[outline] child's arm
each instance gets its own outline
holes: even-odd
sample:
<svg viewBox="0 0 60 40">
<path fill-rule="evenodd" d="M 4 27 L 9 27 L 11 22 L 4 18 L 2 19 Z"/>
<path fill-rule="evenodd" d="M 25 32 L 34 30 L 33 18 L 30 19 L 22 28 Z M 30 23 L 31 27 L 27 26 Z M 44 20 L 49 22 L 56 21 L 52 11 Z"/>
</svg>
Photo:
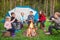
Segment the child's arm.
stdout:
<svg viewBox="0 0 60 40">
<path fill-rule="evenodd" d="M 15 17 L 11 22 L 11 23 L 15 21 Z"/>
<path fill-rule="evenodd" d="M 52 18 L 53 21 L 58 24 L 60 23 L 60 20 Z"/>
<path fill-rule="evenodd" d="M 33 17 L 33 22 L 34 20 L 34 15 Z"/>
<path fill-rule="evenodd" d="M 27 21 L 30 21 L 29 18 L 31 16 L 28 16 Z"/>
<path fill-rule="evenodd" d="M 4 25 L 5 29 L 7 27 L 6 23 L 5 21 Z"/>
</svg>

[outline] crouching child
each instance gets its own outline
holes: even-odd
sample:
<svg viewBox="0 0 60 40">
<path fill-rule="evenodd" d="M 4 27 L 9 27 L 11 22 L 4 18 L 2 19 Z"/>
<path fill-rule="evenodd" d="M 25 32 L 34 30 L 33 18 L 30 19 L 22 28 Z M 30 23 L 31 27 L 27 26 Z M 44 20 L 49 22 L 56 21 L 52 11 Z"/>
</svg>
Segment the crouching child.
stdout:
<svg viewBox="0 0 60 40">
<path fill-rule="evenodd" d="M 15 36 L 15 29 L 13 29 L 12 25 L 10 24 L 16 20 L 14 18 L 11 22 L 11 18 L 7 16 L 6 19 L 5 24 L 4 22 L 4 26 L 8 32 L 9 34 L 10 32 L 10 36 Z M 4 35 L 3 34 L 3 36 L 4 36 Z M 6 36 L 7 36 L 7 35 L 6 34 Z"/>
</svg>

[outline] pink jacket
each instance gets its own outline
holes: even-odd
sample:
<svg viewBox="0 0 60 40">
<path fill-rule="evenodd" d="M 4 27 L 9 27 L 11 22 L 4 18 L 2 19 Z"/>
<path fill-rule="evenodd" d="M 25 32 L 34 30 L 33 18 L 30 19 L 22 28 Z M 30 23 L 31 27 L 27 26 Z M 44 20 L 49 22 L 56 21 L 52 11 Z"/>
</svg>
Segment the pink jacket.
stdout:
<svg viewBox="0 0 60 40">
<path fill-rule="evenodd" d="M 15 19 L 11 20 L 13 21 L 6 21 L 4 24 L 4 26 L 7 30 L 12 28 L 11 23 L 15 21 Z"/>
</svg>

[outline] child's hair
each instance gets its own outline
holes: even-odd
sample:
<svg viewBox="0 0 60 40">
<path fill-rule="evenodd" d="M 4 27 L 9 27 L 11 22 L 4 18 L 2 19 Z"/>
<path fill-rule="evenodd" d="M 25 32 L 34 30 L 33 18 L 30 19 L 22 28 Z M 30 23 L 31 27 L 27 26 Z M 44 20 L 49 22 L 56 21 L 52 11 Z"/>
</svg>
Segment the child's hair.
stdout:
<svg viewBox="0 0 60 40">
<path fill-rule="evenodd" d="M 6 21 L 11 18 L 8 16 L 6 17 Z"/>
<path fill-rule="evenodd" d="M 32 13 L 33 13 L 33 11 L 29 11 Z"/>
<path fill-rule="evenodd" d="M 57 18 L 60 16 L 60 13 L 59 12 L 55 12 L 55 13 L 54 17 Z"/>
<path fill-rule="evenodd" d="M 12 12 L 11 15 L 12 15 L 16 13 Z"/>
<path fill-rule="evenodd" d="M 46 16 L 44 11 L 41 11 L 41 14 L 39 12 L 39 16 L 42 15 L 42 14 Z"/>
<path fill-rule="evenodd" d="M 21 16 L 23 14 L 24 16 L 24 12 L 21 12 Z"/>
</svg>

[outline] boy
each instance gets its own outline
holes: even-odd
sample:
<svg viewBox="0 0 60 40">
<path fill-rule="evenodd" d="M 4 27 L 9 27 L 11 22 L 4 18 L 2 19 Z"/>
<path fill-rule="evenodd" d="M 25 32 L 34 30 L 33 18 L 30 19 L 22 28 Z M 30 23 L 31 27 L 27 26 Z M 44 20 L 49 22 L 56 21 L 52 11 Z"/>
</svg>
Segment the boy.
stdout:
<svg viewBox="0 0 60 40">
<path fill-rule="evenodd" d="M 16 18 L 15 20 L 12 24 L 12 27 L 17 30 L 20 29 L 20 24 Z M 11 16 L 11 22 L 15 17 L 15 13 L 13 11 L 11 14 L 12 18 Z M 17 26 L 18 26 L 18 27 L 17 28 Z"/>
<path fill-rule="evenodd" d="M 34 23 L 34 18 L 33 13 L 34 12 L 30 11 L 30 15 L 28 15 L 28 20 L 27 18 L 28 22 L 28 27 L 30 25 L 31 19 Z"/>
</svg>

